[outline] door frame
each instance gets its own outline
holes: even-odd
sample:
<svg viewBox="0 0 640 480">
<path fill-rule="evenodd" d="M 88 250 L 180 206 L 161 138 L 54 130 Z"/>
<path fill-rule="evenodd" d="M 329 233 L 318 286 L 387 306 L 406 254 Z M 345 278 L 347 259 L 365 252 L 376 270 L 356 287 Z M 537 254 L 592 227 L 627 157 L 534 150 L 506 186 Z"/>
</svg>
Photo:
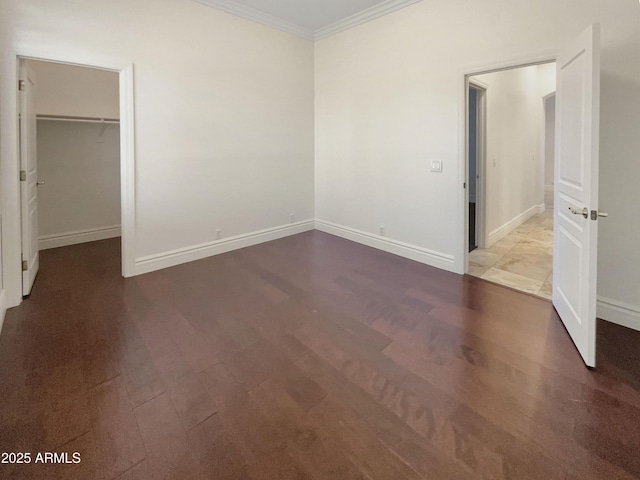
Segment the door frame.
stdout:
<svg viewBox="0 0 640 480">
<path fill-rule="evenodd" d="M 541 144 L 540 148 L 544 162 L 542 173 L 541 183 L 543 187 L 543 193 L 545 202 L 545 212 L 546 210 L 546 188 L 547 160 L 546 150 L 548 139 L 546 133 L 547 111 L 547 101 L 556 97 L 556 90 L 555 90 L 542 97 L 542 115 L 541 136 Z M 554 183 L 553 188 L 555 200 L 555 170 L 554 172 Z M 555 168 L 555 157 L 554 159 L 554 170 Z M 555 149 L 554 154 L 555 156 Z"/>
<path fill-rule="evenodd" d="M 123 277 L 135 276 L 135 153 L 134 108 L 134 64 L 116 64 L 99 61 L 91 58 L 76 58 L 53 54 L 44 48 L 43 50 L 13 51 L 10 57 L 14 59 L 15 77 L 4 86 L 4 95 L 7 100 L 2 129 L 4 133 L 0 169 L 2 173 L 1 185 L 4 209 L 1 226 L 3 264 L 2 268 L 3 286 L 6 292 L 7 307 L 18 306 L 22 300 L 20 183 L 19 176 L 19 136 L 18 115 L 19 109 L 18 94 L 19 66 L 20 60 L 34 60 L 92 68 L 115 72 L 119 73 L 120 146 L 121 230 L 122 262 L 121 267 Z"/>
<path fill-rule="evenodd" d="M 457 237 L 459 242 L 457 249 L 458 253 L 456 257 L 456 271 L 460 274 L 467 274 L 469 266 L 469 222 L 468 204 L 469 200 L 469 190 L 467 186 L 469 171 L 469 156 L 468 152 L 469 134 L 468 126 L 469 122 L 468 114 L 470 77 L 483 74 L 492 73 L 524 67 L 540 65 L 556 62 L 559 50 L 548 50 L 542 52 L 527 54 L 513 59 L 459 69 L 459 120 L 460 142 L 459 149 L 460 153 L 459 160 L 459 185 L 462 187 L 458 198 L 459 204 L 458 208 L 459 216 Z"/>
<path fill-rule="evenodd" d="M 469 78 L 469 88 L 476 90 L 477 94 L 476 113 L 477 131 L 476 140 L 476 172 L 477 178 L 473 180 L 476 182 L 476 210 L 475 214 L 476 222 L 476 226 L 477 248 L 486 248 L 488 242 L 488 238 L 486 230 L 486 216 L 485 212 L 486 202 L 486 148 L 487 118 L 487 95 L 488 85 L 474 78 Z M 470 172 L 469 163 L 467 159 L 467 185 L 470 185 L 472 179 L 468 177 Z M 466 144 L 468 153 L 469 133 L 467 131 L 467 140 Z M 467 129 L 469 120 L 467 117 Z"/>
</svg>

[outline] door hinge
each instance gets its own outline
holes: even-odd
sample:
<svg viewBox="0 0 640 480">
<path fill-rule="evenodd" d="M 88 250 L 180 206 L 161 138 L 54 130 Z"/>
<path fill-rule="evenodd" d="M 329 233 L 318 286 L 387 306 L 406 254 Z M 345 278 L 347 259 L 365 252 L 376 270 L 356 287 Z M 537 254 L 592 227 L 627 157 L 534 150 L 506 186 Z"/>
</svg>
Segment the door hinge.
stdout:
<svg viewBox="0 0 640 480">
<path fill-rule="evenodd" d="M 19 80 L 19 85 L 18 83 L 19 91 L 24 91 L 26 87 L 26 85 L 25 80 Z"/>
<path fill-rule="evenodd" d="M 463 184 L 463 189 L 466 189 L 467 187 L 467 185 L 465 181 Z"/>
<path fill-rule="evenodd" d="M 26 260 L 22 260 L 22 271 L 27 271 L 28 269 L 28 264 Z"/>
<path fill-rule="evenodd" d="M 20 173 L 20 181 L 26 181 L 27 177 L 26 172 L 25 170 L 21 170 Z"/>
</svg>

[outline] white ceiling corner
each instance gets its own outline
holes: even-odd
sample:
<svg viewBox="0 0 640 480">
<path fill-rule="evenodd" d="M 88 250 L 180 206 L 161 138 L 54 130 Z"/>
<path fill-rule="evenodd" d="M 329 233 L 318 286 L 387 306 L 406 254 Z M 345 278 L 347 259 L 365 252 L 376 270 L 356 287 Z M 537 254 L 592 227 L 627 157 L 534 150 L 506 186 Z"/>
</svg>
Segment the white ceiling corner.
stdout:
<svg viewBox="0 0 640 480">
<path fill-rule="evenodd" d="M 314 31 L 314 40 L 319 40 L 349 29 L 383 16 L 389 14 L 423 0 L 387 0 L 354 14 Z"/>
<path fill-rule="evenodd" d="M 422 0 L 267 0 L 192 0 L 230 13 L 309 40 L 319 40 L 414 4 Z"/>
<path fill-rule="evenodd" d="M 239 16 L 294 35 L 311 40 L 314 39 L 312 30 L 300 26 L 251 7 L 246 6 L 231 0 L 194 0 L 195 2 L 210 6 L 234 15 Z"/>
</svg>

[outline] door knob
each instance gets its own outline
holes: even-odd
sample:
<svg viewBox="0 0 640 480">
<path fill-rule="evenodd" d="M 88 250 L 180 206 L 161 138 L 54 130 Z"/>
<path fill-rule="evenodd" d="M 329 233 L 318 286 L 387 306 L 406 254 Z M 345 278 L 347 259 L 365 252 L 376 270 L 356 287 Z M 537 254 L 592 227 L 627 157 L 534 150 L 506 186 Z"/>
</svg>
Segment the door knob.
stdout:
<svg viewBox="0 0 640 480">
<path fill-rule="evenodd" d="M 586 207 L 581 210 L 576 209 L 572 207 L 568 207 L 572 214 L 578 215 L 582 215 L 585 219 L 589 217 L 589 211 Z"/>
<path fill-rule="evenodd" d="M 591 218 L 592 220 L 596 220 L 600 217 L 602 217 L 604 218 L 609 216 L 609 214 L 605 212 L 595 211 L 597 210 L 592 210 L 591 213 Z"/>
<path fill-rule="evenodd" d="M 45 182 L 43 181 L 37 181 L 36 184 L 36 186 L 40 186 L 45 184 Z"/>
</svg>

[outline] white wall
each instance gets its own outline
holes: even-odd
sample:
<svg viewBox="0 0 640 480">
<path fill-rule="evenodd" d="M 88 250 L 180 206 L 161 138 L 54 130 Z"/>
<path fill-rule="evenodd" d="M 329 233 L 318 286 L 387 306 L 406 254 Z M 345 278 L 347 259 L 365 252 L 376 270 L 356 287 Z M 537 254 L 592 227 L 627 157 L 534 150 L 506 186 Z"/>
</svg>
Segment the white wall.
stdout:
<svg viewBox="0 0 640 480">
<path fill-rule="evenodd" d="M 39 188 L 39 232 L 42 247 L 59 246 L 62 239 L 57 238 L 74 233 L 85 232 L 84 236 L 66 239 L 72 241 L 94 239 L 86 233 L 111 227 L 107 236 L 118 235 L 117 229 L 120 225 L 120 134 L 118 125 L 89 123 L 49 121 L 38 121 L 38 178 L 46 183 Z"/>
<path fill-rule="evenodd" d="M 486 153 L 487 163 L 485 171 L 486 193 L 485 215 L 486 227 L 489 237 L 489 245 L 508 233 L 535 213 L 535 208 L 545 202 L 540 178 L 543 171 L 542 157 L 539 153 L 540 133 L 543 110 L 542 98 L 538 96 L 539 87 L 538 66 L 503 71 L 471 77 L 487 85 L 486 100 L 487 117 L 486 122 Z"/>
<path fill-rule="evenodd" d="M 135 80 L 136 230 L 135 258 L 157 258 L 166 253 L 216 241 L 216 228 L 226 238 L 289 224 L 292 212 L 297 221 L 314 219 L 313 144 L 313 43 L 187 0 L 93 0 L 80 3 L 74 0 L 13 0 L 1 2 L 3 26 L 14 40 L 3 53 L 0 83 L 2 90 L 2 149 L 3 195 L 10 203 L 17 203 L 16 167 L 15 86 L 15 54 L 62 59 L 84 64 L 134 65 Z M 19 217 L 4 218 L 8 239 L 19 231 Z M 12 257 L 20 258 L 15 240 L 8 250 Z M 9 267 L 15 281 L 19 273 L 12 263 Z M 4 206 L 4 215 L 14 209 Z M 14 291 L 13 302 L 20 301 Z"/>
<path fill-rule="evenodd" d="M 108 71 L 49 62 L 29 61 L 28 63 L 33 70 L 38 83 L 36 91 L 36 110 L 38 114 L 65 116 L 96 117 L 103 118 L 119 118 L 119 76 L 117 72 Z"/>
<path fill-rule="evenodd" d="M 636 23 L 636 35 L 610 48 L 609 53 L 605 56 L 607 63 L 601 79 L 603 94 L 601 106 L 600 173 L 600 209 L 609 213 L 610 217 L 599 222 L 598 277 L 598 295 L 603 301 L 598 314 L 603 318 L 625 318 L 629 326 L 640 329 L 640 251 L 637 247 L 640 236 L 640 221 L 629 217 L 629 206 L 640 204 L 640 191 L 637 186 L 637 180 L 640 176 L 640 136 L 637 129 L 640 124 L 640 46 L 637 41 L 638 31 L 640 27 L 640 14 L 635 10 L 628 13 Z M 630 2 L 637 8 L 636 2 Z"/>
<path fill-rule="evenodd" d="M 599 295 L 640 308 L 640 252 L 636 246 L 640 233 L 640 222 L 630 222 L 625 208 L 640 201 L 635 179 L 640 178 L 640 136 L 636 131 L 640 121 L 640 6 L 636 0 L 605 2 L 598 0 L 489 0 L 485 2 L 427 0 L 316 43 L 316 216 L 322 220 L 374 236 L 384 224 L 389 238 L 428 252 L 419 259 L 460 272 L 464 271 L 462 227 L 463 135 L 461 116 L 464 109 L 462 71 L 520 60 L 526 55 L 556 52 L 594 22 L 601 22 L 603 47 L 602 62 L 601 190 L 600 207 L 613 216 L 600 223 L 599 252 Z M 430 173 L 431 159 L 445 160 L 443 174 Z M 437 259 L 454 257 L 449 263 Z"/>
</svg>

